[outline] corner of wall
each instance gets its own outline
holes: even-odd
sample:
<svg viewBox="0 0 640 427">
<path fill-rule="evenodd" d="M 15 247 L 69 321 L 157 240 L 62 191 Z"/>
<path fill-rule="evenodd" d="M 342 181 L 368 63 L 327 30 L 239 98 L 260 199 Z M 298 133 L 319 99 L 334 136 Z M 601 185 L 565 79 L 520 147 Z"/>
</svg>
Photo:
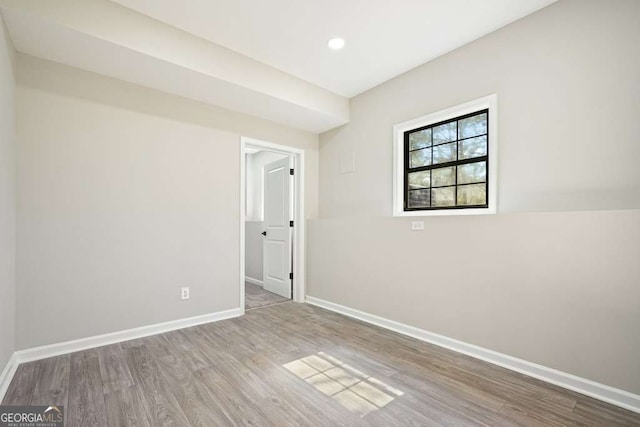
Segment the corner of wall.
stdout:
<svg viewBox="0 0 640 427">
<path fill-rule="evenodd" d="M 15 101 L 16 73 L 16 53 L 6 27 L 3 15 L 0 11 L 0 191 L 0 216 L 2 220 L 0 224 L 0 370 L 2 374 L 0 378 L 0 390 L 3 386 L 2 382 L 6 379 L 8 371 L 12 369 L 11 361 L 15 350 L 15 328 L 16 318 L 15 314 L 16 298 L 16 150 Z"/>
</svg>

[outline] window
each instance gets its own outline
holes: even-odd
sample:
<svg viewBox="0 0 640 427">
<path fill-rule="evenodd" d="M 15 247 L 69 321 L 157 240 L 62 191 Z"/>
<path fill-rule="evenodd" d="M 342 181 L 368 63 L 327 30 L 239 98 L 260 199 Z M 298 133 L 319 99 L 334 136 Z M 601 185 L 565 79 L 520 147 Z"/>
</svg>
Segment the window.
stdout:
<svg viewBox="0 0 640 427">
<path fill-rule="evenodd" d="M 487 208 L 488 119 L 488 110 L 483 110 L 447 121 L 404 132 L 405 152 L 405 187 L 404 210 L 442 209 L 478 207 Z"/>
<path fill-rule="evenodd" d="M 396 148 L 394 199 L 394 216 L 420 215 L 439 215 L 495 212 L 495 160 L 496 99 L 495 95 L 394 126 Z"/>
</svg>

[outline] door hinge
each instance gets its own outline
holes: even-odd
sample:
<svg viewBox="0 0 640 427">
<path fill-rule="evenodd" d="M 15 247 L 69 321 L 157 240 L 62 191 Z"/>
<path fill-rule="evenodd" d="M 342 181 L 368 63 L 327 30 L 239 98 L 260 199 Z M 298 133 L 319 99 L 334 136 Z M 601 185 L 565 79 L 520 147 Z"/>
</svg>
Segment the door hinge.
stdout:
<svg viewBox="0 0 640 427">
<path fill-rule="evenodd" d="M 290 227 L 294 227 L 294 222 L 292 219 L 289 223 Z"/>
<path fill-rule="evenodd" d="M 290 170 L 290 175 L 294 175 L 294 170 L 292 167 Z"/>
<path fill-rule="evenodd" d="M 289 277 L 292 281 L 293 279 L 293 273 L 292 271 L 289 275 Z"/>
</svg>

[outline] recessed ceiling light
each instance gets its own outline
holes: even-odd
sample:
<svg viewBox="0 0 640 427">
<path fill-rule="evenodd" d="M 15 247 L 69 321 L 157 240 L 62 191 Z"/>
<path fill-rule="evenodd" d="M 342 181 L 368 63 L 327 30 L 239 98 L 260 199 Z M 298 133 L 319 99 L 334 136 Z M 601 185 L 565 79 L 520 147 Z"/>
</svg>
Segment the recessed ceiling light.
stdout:
<svg viewBox="0 0 640 427">
<path fill-rule="evenodd" d="M 330 39 L 327 44 L 330 49 L 337 50 L 341 49 L 344 47 L 345 43 L 344 39 L 337 37 Z"/>
</svg>

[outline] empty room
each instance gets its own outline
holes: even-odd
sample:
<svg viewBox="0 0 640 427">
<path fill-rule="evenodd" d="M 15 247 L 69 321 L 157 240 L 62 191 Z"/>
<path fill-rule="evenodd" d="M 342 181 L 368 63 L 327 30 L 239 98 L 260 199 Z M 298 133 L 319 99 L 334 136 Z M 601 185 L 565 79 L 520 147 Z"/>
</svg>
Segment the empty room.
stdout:
<svg viewBox="0 0 640 427">
<path fill-rule="evenodd" d="M 611 0 L 0 0 L 0 426 L 640 426 L 640 0 Z"/>
</svg>

